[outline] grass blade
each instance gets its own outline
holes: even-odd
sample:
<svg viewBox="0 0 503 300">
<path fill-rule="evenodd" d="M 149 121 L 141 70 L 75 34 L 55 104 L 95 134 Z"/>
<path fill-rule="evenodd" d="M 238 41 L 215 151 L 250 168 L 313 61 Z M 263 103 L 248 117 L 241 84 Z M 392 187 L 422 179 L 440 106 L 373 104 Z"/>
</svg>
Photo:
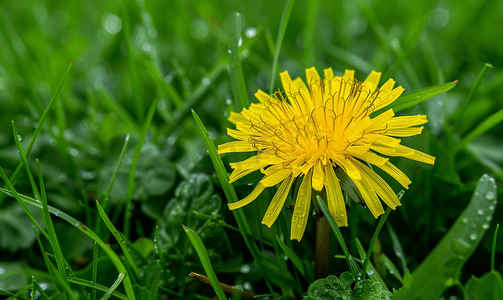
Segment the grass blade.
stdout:
<svg viewBox="0 0 503 300">
<path fill-rule="evenodd" d="M 399 290 L 394 292 L 393 297 L 394 300 L 424 299 L 438 299 L 447 288 L 459 284 L 459 276 L 462 268 L 478 246 L 489 226 L 489 221 L 493 216 L 495 207 L 497 203 L 496 199 L 497 195 L 495 180 L 486 174 L 484 174 L 479 181 L 471 200 L 466 208 L 457 219 L 454 224 L 433 250 L 404 283 L 406 284 Z"/>
<path fill-rule="evenodd" d="M 107 227 L 116 239 L 130 267 L 133 271 L 136 277 L 136 278 L 140 278 L 140 272 L 138 268 L 126 246 L 126 242 L 124 238 L 120 234 L 110 220 L 106 214 L 98 201 L 96 201 L 96 205 L 99 213 L 102 219 L 106 225 Z"/>
<path fill-rule="evenodd" d="M 26 157 L 28 157 L 36 140 L 40 134 L 48 114 L 55 102 L 63 84 L 73 65 L 73 60 L 67 68 L 60 82 L 56 91 L 49 104 L 38 121 L 37 126 L 33 135 L 27 147 L 26 152 Z M 16 179 L 22 167 L 23 163 L 24 162 L 20 162 L 13 173 L 10 178 L 12 185 L 15 185 Z M 0 195 L 0 207 L 5 198 L 5 195 Z"/>
<path fill-rule="evenodd" d="M 109 290 L 109 288 L 105 286 L 89 281 L 83 279 L 75 278 L 68 278 L 67 280 L 72 283 L 79 285 L 89 287 L 94 289 L 92 290 L 98 290 L 103 291 L 105 292 Z M 128 300 L 127 296 L 119 292 L 115 291 L 113 291 L 111 295 L 124 300 Z"/>
<path fill-rule="evenodd" d="M 119 257 L 111 248 L 106 245 L 104 241 L 99 238 L 91 229 L 71 216 L 62 211 L 51 206 L 48 207 L 49 212 L 53 214 L 58 216 L 73 226 L 93 240 L 93 241 L 97 242 L 100 247 L 106 254 L 119 272 L 120 273 L 126 273 L 126 269 L 124 265 Z M 129 276 L 125 276 L 123 281 L 126 294 L 129 300 L 136 300 L 134 293 L 132 284 Z M 33 198 L 23 195 L 15 193 L 20 200 L 28 204 L 39 208 L 43 208 L 41 202 Z M 0 188 L 0 191 L 8 196 L 15 197 L 13 192 L 4 188 Z M 0 168 L 1 172 L 3 170 Z"/>
<path fill-rule="evenodd" d="M 493 237 L 492 247 L 491 256 L 491 265 L 490 263 L 491 270 L 494 270 L 495 258 L 496 249 L 497 237 L 499 228 L 499 224 L 497 224 L 496 227 Z"/>
<path fill-rule="evenodd" d="M 110 287 L 102 297 L 101 300 L 105 300 L 108 299 L 117 288 L 122 281 L 126 274 L 127 273 L 120 273 L 118 276 L 118 277 L 111 287 Z"/>
<path fill-rule="evenodd" d="M 141 149 L 152 121 L 155 111 L 157 104 L 157 98 L 152 103 L 147 114 L 145 121 L 142 128 L 138 142 L 136 146 L 131 166 L 131 169 L 129 174 L 129 178 L 127 194 L 125 204 L 124 227 L 124 235 L 129 239 L 129 235 L 131 216 L 131 209 L 130 204 L 133 192 L 134 184 L 134 177 L 139 157 L 140 157 Z"/>
<path fill-rule="evenodd" d="M 247 91 L 244 77 L 243 72 L 241 65 L 240 52 L 240 47 L 242 42 L 241 31 L 241 15 L 238 13 L 236 13 L 234 19 L 234 26 L 232 36 L 231 51 L 229 68 L 230 66 L 230 77 L 232 92 L 234 96 L 234 103 L 235 111 L 238 112 L 245 108 L 249 106 L 248 92 Z"/>
<path fill-rule="evenodd" d="M 232 203 L 238 201 L 238 197 L 234 188 L 229 182 L 228 174 L 213 142 L 209 136 L 207 131 L 204 125 L 194 110 L 192 110 L 192 113 L 208 150 L 211 159 L 217 174 L 217 176 L 221 184 L 228 202 Z M 254 241 L 250 237 L 249 233 L 250 231 L 249 226 L 242 210 L 233 210 L 233 212 L 246 244 L 252 255 L 255 259 L 259 259 L 259 254 L 258 249 Z"/>
<path fill-rule="evenodd" d="M 181 123 L 190 115 L 191 109 L 197 107 L 203 103 L 203 101 L 198 101 L 209 88 L 226 68 L 228 64 L 226 63 L 218 63 L 215 67 L 206 78 L 210 80 L 206 81 L 201 81 L 189 98 L 184 102 L 183 107 L 173 113 L 173 121 L 171 124 L 167 124 L 165 129 L 160 131 L 164 136 L 168 136 L 172 134 L 175 130 L 179 128 Z"/>
<path fill-rule="evenodd" d="M 99 254 L 99 248 L 97 243 L 95 242 L 94 241 L 93 248 L 93 257 L 92 278 L 92 282 L 96 283 L 97 281 L 98 262 Z M 96 300 L 97 295 L 96 294 L 96 289 L 93 289 L 92 292 L 92 300 Z"/>
<path fill-rule="evenodd" d="M 271 72 L 269 90 L 269 94 L 273 94 L 274 85 L 276 76 L 279 57 L 280 52 L 282 43 L 286 30 L 289 18 L 294 4 L 294 0 L 287 0 L 283 12 L 280 23 L 280 26 L 278 32 L 274 54 Z"/>
<path fill-rule="evenodd" d="M 397 235 L 396 234 L 389 220 L 386 224 L 388 231 L 389 234 L 392 241 L 394 251 L 397 257 L 400 259 L 404 273 L 405 274 L 406 274 L 410 273 L 405 259 L 405 254 L 402 247 Z"/>
<path fill-rule="evenodd" d="M 59 274 L 64 285 L 67 285 L 66 263 L 56 234 L 48 208 L 47 198 L 45 188 L 45 186 L 40 166 L 39 160 L 37 158 L 37 169 L 39 178 L 39 182 L 41 193 L 41 198 L 42 202 L 45 225 L 48 231 L 51 245 L 53 249 Z M 70 293 L 66 292 L 66 296 L 72 299 L 76 299 L 71 290 L 68 286 Z"/>
<path fill-rule="evenodd" d="M 12 121 L 12 126 L 14 138 L 16 145 L 18 149 L 18 152 L 21 158 L 22 163 L 25 167 L 31 186 L 36 199 L 41 199 L 39 191 L 36 185 L 34 180 L 30 169 L 23 149 L 19 138 L 17 132 L 16 128 L 15 123 L 16 122 Z"/>
<path fill-rule="evenodd" d="M 188 236 L 198 255 L 202 263 L 204 269 L 219 300 L 225 300 L 227 299 L 223 290 L 220 284 L 212 267 L 208 254 L 204 245 L 202 241 L 195 231 L 183 225 L 183 229 Z"/>
<path fill-rule="evenodd" d="M 295 266 L 306 280 L 307 282 L 311 282 L 314 281 L 314 278 L 310 278 L 302 262 L 295 252 L 291 249 L 276 235 L 276 239 L 280 247 L 291 260 Z"/>
<path fill-rule="evenodd" d="M 106 207 L 107 208 L 109 204 L 109 196 L 114 184 L 125 154 L 130 139 L 130 135 L 128 134 L 125 139 L 117 164 L 112 177 L 109 183 L 109 185 L 107 189 L 102 198 L 105 202 L 104 206 L 104 210 L 107 211 Z"/>
<path fill-rule="evenodd" d="M 51 240 L 50 237 L 46 231 L 41 226 L 36 220 L 32 213 L 26 205 L 22 200 L 20 196 L 20 194 L 18 194 L 10 180 L 9 180 L 2 167 L 0 165 L 0 177 L 4 180 L 12 194 L 11 195 L 17 200 L 24 210 L 28 216 L 41 232 L 47 239 L 49 241 Z M 40 203 L 39 199 L 34 201 L 36 201 Z"/>
<path fill-rule="evenodd" d="M 458 151 L 462 149 L 472 141 L 479 136 L 491 129 L 502 121 L 503 121 L 503 109 L 502 109 L 497 112 L 493 114 L 480 123 L 478 126 L 465 136 L 456 148 Z"/>
<path fill-rule="evenodd" d="M 382 256 L 384 260 L 384 265 L 390 272 L 392 274 L 396 277 L 399 282 L 403 284 L 403 278 L 398 269 L 392 261 L 383 253 Z"/>
<path fill-rule="evenodd" d="M 343 251 L 347 262 L 348 263 L 348 267 L 355 279 L 360 280 L 361 276 L 361 271 L 352 255 L 350 254 L 340 230 L 325 204 L 321 197 L 317 195 L 317 202 L 324 215 L 329 223 L 331 228 Z"/>
<path fill-rule="evenodd" d="M 454 122 L 454 128 L 459 128 L 463 120 L 462 118 L 466 110 L 470 105 L 473 99 L 475 94 L 483 81 L 487 75 L 488 71 L 494 67 L 490 64 L 486 63 L 483 67 L 478 76 L 465 101 L 462 104 L 454 113 L 451 118 Z"/>
<path fill-rule="evenodd" d="M 375 268 L 372 263 L 369 262 L 367 272 L 371 280 L 375 282 L 379 282 L 382 286 L 383 288 L 388 289 L 387 286 L 382 278 Z M 365 259 L 366 255 L 365 251 L 360 241 L 356 237 L 355 242 L 362 262 L 368 261 Z"/>
<path fill-rule="evenodd" d="M 169 278 L 168 273 L 166 269 L 166 263 L 162 249 L 160 244 L 159 233 L 159 227 L 156 225 L 154 236 L 155 249 L 156 249 L 158 254 L 161 265 L 162 268 L 165 281 L 165 282 L 169 282 Z"/>
<path fill-rule="evenodd" d="M 50 300 L 50 298 L 41 287 L 35 280 L 33 280 L 33 284 L 35 287 L 40 293 L 43 299 Z"/>
<path fill-rule="evenodd" d="M 370 256 L 373 250 L 374 246 L 374 245 L 383 226 L 388 216 L 392 210 L 389 206 L 388 208 L 387 206 L 385 214 L 381 216 L 378 224 L 375 230 L 372 238 L 370 242 L 369 247 L 367 251 L 362 269 L 363 272 L 362 279 L 365 279 L 366 273 L 366 269 L 370 260 Z M 401 199 L 404 193 L 403 189 L 401 192 L 399 192 L 397 196 L 399 200 Z"/>
<path fill-rule="evenodd" d="M 450 90 L 455 87 L 458 81 L 454 81 L 450 82 L 444 84 L 433 86 L 418 90 L 405 94 L 401 96 L 395 101 L 393 103 L 378 111 L 373 113 L 372 115 L 377 115 L 386 110 L 392 108 L 395 113 L 411 107 L 423 102 L 437 95 L 445 92 Z"/>
</svg>

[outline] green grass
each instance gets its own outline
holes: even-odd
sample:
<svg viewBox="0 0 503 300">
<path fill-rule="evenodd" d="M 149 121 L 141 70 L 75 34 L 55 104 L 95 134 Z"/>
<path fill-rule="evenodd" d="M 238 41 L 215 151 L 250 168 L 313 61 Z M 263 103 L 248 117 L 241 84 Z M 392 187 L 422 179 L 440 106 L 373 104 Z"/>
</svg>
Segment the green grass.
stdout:
<svg viewBox="0 0 503 300">
<path fill-rule="evenodd" d="M 285 209 L 271 229 L 260 223 L 276 188 L 267 188 L 257 200 L 240 210 L 229 211 L 227 204 L 244 198 L 258 182 L 260 175 L 253 173 L 229 185 L 229 163 L 244 160 L 248 155 L 233 154 L 217 155 L 217 145 L 233 140 L 226 134 L 230 114 L 257 102 L 253 94 L 259 89 L 272 93 L 280 88 L 279 73 L 287 69 L 292 77 L 305 77 L 305 70 L 313 65 L 320 71 L 331 66 L 338 76 L 346 69 L 356 69 L 356 77 L 363 80 L 372 69 L 383 73 L 381 84 L 391 77 L 406 91 L 391 107 L 397 115 L 427 114 L 429 120 L 420 136 L 401 139 L 403 144 L 437 157 L 433 167 L 401 158 L 390 158 L 413 181 L 396 210 L 377 220 L 365 209 L 347 198 L 349 227 L 339 229 L 329 243 L 328 273 L 349 280 L 345 271 L 352 271 L 355 287 L 374 283 L 393 293 L 393 299 L 473 298 L 480 299 L 502 294 L 502 232 L 497 229 L 503 218 L 497 199 L 503 192 L 503 144 L 502 47 L 496 26 L 500 19 L 500 2 L 492 0 L 482 2 L 448 1 L 263 1 L 136 1 L 64 3 L 60 1 L 6 0 L 0 8 L 0 122 L 0 294 L 11 299 L 115 299 L 174 297 L 181 299 L 210 299 L 216 294 L 223 299 L 218 282 L 265 297 L 300 299 L 315 279 L 316 220 L 310 217 L 302 242 L 288 240 L 292 213 Z M 212 286 L 188 276 L 191 271 L 209 276 Z M 396 192 L 400 191 L 399 183 L 377 170 Z M 295 185 L 286 203 L 290 205 L 297 189 Z M 380 245 L 382 253 L 376 253 L 373 245 Z"/>
</svg>

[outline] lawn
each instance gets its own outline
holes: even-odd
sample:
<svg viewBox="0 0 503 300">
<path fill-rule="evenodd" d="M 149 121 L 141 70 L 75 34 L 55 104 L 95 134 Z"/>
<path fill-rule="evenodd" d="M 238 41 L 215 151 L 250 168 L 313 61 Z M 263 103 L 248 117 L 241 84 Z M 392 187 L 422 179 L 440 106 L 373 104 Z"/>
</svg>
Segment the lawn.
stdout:
<svg viewBox="0 0 503 300">
<path fill-rule="evenodd" d="M 503 218 L 498 200 L 503 194 L 503 44 L 499 28 L 503 14 L 502 1 L 402 1 L 396 0 L 322 1 L 318 0 L 256 1 L 151 1 L 141 0 L 101 1 L 3 0 L 0 6 L 0 259 L 0 298 L 4 299 L 308 299 L 503 299 L 503 233 L 497 229 Z M 394 79 L 394 91 L 388 85 Z"/>
</svg>

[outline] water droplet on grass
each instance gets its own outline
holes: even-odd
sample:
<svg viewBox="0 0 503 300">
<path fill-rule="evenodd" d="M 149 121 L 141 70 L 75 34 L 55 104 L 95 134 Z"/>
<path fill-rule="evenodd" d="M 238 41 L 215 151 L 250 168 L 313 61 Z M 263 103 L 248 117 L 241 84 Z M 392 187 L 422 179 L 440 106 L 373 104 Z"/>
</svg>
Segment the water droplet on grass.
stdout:
<svg viewBox="0 0 503 300">
<path fill-rule="evenodd" d="M 481 227 L 484 229 L 488 229 L 490 227 L 489 224 L 485 223 L 487 224 L 485 224 Z"/>
<path fill-rule="evenodd" d="M 201 83 L 203 84 L 201 85 L 208 86 L 210 83 L 210 79 L 206 77 L 203 77 Z"/>
<path fill-rule="evenodd" d="M 250 27 L 246 29 L 245 30 L 245 34 L 248 38 L 252 38 L 257 34 L 257 30 L 255 28 L 251 27 Z"/>
<path fill-rule="evenodd" d="M 491 191 L 489 192 L 485 195 L 485 197 L 486 199 L 491 201 L 495 199 L 495 193 Z"/>
<path fill-rule="evenodd" d="M 22 141 L 22 139 L 21 135 L 17 135 L 17 137 L 18 141 Z"/>
<path fill-rule="evenodd" d="M 468 219 L 466 218 L 462 218 L 462 223 L 467 224 L 468 223 Z"/>
<path fill-rule="evenodd" d="M 474 233 L 470 235 L 469 238 L 474 241 L 475 240 L 477 239 L 477 235 Z"/>
<path fill-rule="evenodd" d="M 484 213 L 484 211 L 480 209 L 477 211 L 478 216 L 479 215 L 483 215 Z"/>
</svg>

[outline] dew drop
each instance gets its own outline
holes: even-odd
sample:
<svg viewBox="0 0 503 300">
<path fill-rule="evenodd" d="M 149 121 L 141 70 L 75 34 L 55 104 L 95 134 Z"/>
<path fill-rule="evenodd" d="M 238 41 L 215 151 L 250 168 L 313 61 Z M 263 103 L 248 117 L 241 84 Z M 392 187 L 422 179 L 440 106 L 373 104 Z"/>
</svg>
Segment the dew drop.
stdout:
<svg viewBox="0 0 503 300">
<path fill-rule="evenodd" d="M 487 224 L 483 224 L 482 228 L 486 230 L 487 229 L 490 227 L 489 224 L 485 223 Z"/>
<path fill-rule="evenodd" d="M 203 84 L 201 85 L 208 86 L 210 83 L 210 79 L 207 77 L 203 77 L 201 83 Z"/>
<path fill-rule="evenodd" d="M 21 135 L 17 135 L 17 137 L 18 141 L 22 141 L 22 139 Z"/>
<path fill-rule="evenodd" d="M 484 211 L 480 209 L 477 211 L 478 216 L 479 215 L 483 215 L 484 213 Z"/>
<path fill-rule="evenodd" d="M 477 235 L 474 233 L 470 235 L 469 238 L 473 241 L 477 239 Z"/>
<path fill-rule="evenodd" d="M 372 270 L 368 270 L 367 273 L 369 276 L 373 275 L 374 273 L 374 271 Z"/>
<path fill-rule="evenodd" d="M 462 223 L 467 224 L 468 223 L 468 219 L 466 218 L 462 218 Z"/>
<path fill-rule="evenodd" d="M 489 192 L 485 195 L 485 197 L 486 199 L 491 201 L 495 199 L 495 193 L 491 191 Z"/>
<path fill-rule="evenodd" d="M 495 205 L 490 205 L 489 208 L 491 211 L 495 209 Z"/>
<path fill-rule="evenodd" d="M 231 49 L 229 48 L 227 52 L 230 54 L 232 53 Z"/>
<path fill-rule="evenodd" d="M 242 39 L 241 36 L 238 42 L 238 46 L 239 48 L 242 44 Z"/>
<path fill-rule="evenodd" d="M 232 100 L 230 98 L 226 98 L 225 100 L 225 104 L 230 105 L 232 104 Z"/>
<path fill-rule="evenodd" d="M 245 34 L 248 38 L 252 38 L 257 34 L 257 30 L 255 28 L 251 27 L 250 27 L 245 30 Z"/>
<path fill-rule="evenodd" d="M 211 132 L 207 132 L 207 135 L 210 139 L 212 137 L 212 133 Z"/>
</svg>

